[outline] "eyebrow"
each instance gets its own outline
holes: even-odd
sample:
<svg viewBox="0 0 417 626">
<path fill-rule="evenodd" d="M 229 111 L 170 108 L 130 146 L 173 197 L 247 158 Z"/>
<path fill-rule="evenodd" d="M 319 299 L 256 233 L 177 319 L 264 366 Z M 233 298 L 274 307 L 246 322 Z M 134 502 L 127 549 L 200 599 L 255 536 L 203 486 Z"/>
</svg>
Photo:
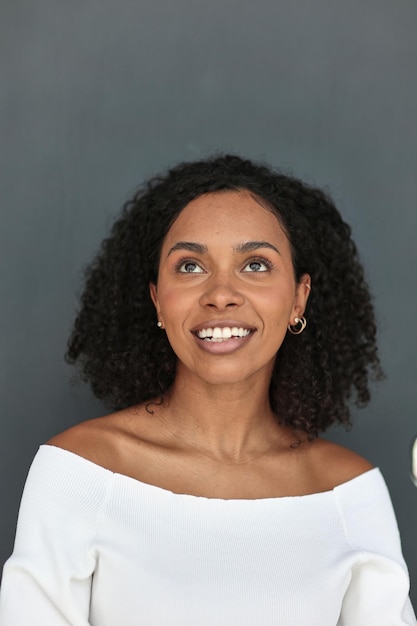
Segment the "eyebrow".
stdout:
<svg viewBox="0 0 417 626">
<path fill-rule="evenodd" d="M 272 244 L 266 241 L 251 241 L 236 245 L 234 248 L 234 250 L 239 253 L 245 253 L 250 252 L 256 250 L 260 248 L 267 248 L 271 249 L 280 254 L 279 250 Z"/>
<path fill-rule="evenodd" d="M 279 250 L 272 244 L 266 241 L 248 241 L 234 246 L 234 251 L 241 254 L 254 251 L 260 248 L 269 248 L 280 254 Z M 207 246 L 196 242 L 180 241 L 173 245 L 168 252 L 167 257 L 176 250 L 185 250 L 199 254 L 206 254 L 208 250 Z"/>
<path fill-rule="evenodd" d="M 173 252 L 179 250 L 185 250 L 199 254 L 204 254 L 208 252 L 207 246 L 194 242 L 180 241 L 173 245 L 168 252 L 167 257 Z"/>
</svg>

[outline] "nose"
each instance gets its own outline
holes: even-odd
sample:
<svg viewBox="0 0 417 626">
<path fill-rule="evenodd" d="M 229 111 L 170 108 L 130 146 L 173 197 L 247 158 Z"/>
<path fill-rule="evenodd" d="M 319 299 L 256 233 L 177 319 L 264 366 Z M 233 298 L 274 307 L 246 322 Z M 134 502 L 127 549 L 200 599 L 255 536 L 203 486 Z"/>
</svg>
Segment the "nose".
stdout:
<svg viewBox="0 0 417 626">
<path fill-rule="evenodd" d="M 234 277 L 226 275 L 213 274 L 205 283 L 205 288 L 203 293 L 200 298 L 200 302 L 201 306 L 216 309 L 220 311 L 240 306 L 244 303 L 245 299 L 243 295 L 239 290 Z"/>
</svg>

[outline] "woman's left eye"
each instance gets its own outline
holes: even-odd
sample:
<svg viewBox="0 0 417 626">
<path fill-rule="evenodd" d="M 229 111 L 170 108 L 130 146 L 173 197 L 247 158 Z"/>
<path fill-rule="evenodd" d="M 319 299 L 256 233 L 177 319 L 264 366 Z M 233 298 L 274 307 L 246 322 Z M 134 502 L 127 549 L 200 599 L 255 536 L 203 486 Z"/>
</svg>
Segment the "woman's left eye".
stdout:
<svg viewBox="0 0 417 626">
<path fill-rule="evenodd" d="M 248 263 L 247 264 L 243 269 L 244 272 L 265 272 L 269 270 L 271 266 L 270 265 L 265 259 L 265 261 L 257 260 L 253 260 Z"/>
<path fill-rule="evenodd" d="M 202 273 L 203 271 L 201 267 L 196 263 L 191 261 L 181 263 L 178 267 L 177 270 L 182 273 Z"/>
</svg>

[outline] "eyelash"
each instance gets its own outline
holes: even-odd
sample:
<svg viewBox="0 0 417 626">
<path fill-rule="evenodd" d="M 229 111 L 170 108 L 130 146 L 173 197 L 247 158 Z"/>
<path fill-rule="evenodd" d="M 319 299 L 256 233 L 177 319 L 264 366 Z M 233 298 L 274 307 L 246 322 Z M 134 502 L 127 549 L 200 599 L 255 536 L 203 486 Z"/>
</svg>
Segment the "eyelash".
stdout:
<svg viewBox="0 0 417 626">
<path fill-rule="evenodd" d="M 174 267 L 174 271 L 181 273 L 194 273 L 192 272 L 182 272 L 180 271 L 181 267 L 187 264 L 193 264 L 201 268 L 202 270 L 200 263 L 199 263 L 193 259 L 189 258 L 181 258 L 175 263 Z"/>
<path fill-rule="evenodd" d="M 247 261 L 243 267 L 243 269 L 253 263 L 259 263 L 265 266 L 267 270 L 263 270 L 256 272 L 244 272 L 247 273 L 262 273 L 270 270 L 274 267 L 272 262 L 270 260 L 263 257 L 254 257 Z M 193 264 L 203 269 L 200 263 L 195 260 L 191 258 L 181 258 L 174 264 L 174 271 L 181 273 L 203 273 L 201 272 L 186 272 L 181 271 L 181 267 L 187 264 Z"/>
<path fill-rule="evenodd" d="M 244 267 L 246 267 L 249 265 L 253 263 L 259 263 L 265 266 L 267 270 L 261 270 L 261 272 L 246 272 L 249 273 L 260 273 L 263 271 L 268 271 L 272 269 L 274 267 L 272 262 L 270 260 L 263 257 L 256 257 L 251 259 L 246 263 Z"/>
</svg>

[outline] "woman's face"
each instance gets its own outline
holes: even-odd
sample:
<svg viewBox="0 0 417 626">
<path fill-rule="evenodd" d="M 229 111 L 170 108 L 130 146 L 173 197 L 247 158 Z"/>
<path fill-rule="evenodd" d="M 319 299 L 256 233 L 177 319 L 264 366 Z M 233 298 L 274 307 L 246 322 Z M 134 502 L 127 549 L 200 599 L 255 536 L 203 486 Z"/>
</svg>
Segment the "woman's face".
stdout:
<svg viewBox="0 0 417 626">
<path fill-rule="evenodd" d="M 295 280 L 289 241 L 274 214 L 264 208 L 246 191 L 236 192 L 227 191 L 213 193 L 198 197 L 184 208 L 168 232 L 162 246 L 157 286 L 151 285 L 151 295 L 157 311 L 158 319 L 162 321 L 170 343 L 178 358 L 178 372 L 184 375 L 198 378 L 212 384 L 231 384 L 258 376 L 269 381 L 275 357 L 287 331 L 287 325 L 303 315 L 308 295 L 309 275 L 304 275 L 298 285 Z"/>
</svg>

